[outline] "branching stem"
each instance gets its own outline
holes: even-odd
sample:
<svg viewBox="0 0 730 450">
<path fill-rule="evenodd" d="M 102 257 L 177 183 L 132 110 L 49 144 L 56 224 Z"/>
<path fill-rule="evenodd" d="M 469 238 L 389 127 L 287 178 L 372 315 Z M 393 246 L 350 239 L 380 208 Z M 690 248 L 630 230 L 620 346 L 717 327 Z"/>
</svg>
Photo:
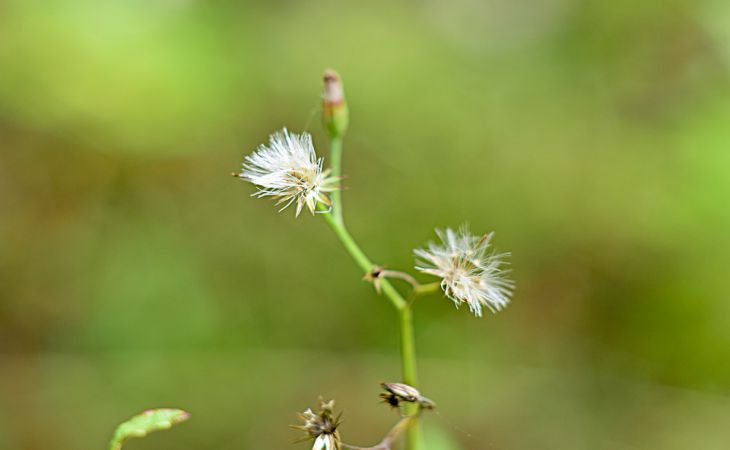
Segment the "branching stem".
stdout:
<svg viewBox="0 0 730 450">
<path fill-rule="evenodd" d="M 410 305 L 387 279 L 380 279 L 380 286 L 381 290 L 398 312 L 400 321 L 400 339 L 401 359 L 403 382 L 414 387 L 418 385 L 412 310 Z M 325 212 L 321 214 L 355 262 L 365 274 L 371 273 L 375 266 L 352 237 L 345 226 L 342 214 L 342 200 L 340 191 L 335 191 L 332 196 L 332 208 L 330 212 Z M 408 450 L 424 450 L 418 421 L 416 417 L 418 413 L 418 405 L 413 404 L 404 411 L 413 422 L 407 427 L 408 445 Z M 331 151 L 330 158 L 332 174 L 336 176 L 341 176 L 342 139 L 340 136 L 331 138 Z"/>
<path fill-rule="evenodd" d="M 350 450 L 391 450 L 393 444 L 404 431 L 414 424 L 416 419 L 413 417 L 404 417 L 396 424 L 380 442 L 374 446 L 368 447 L 360 447 L 342 443 L 343 447 Z"/>
<path fill-rule="evenodd" d="M 378 278 L 384 278 L 399 279 L 404 281 L 411 285 L 412 289 L 415 291 L 420 286 L 416 279 L 409 274 L 404 272 L 382 269 L 378 273 Z"/>
</svg>

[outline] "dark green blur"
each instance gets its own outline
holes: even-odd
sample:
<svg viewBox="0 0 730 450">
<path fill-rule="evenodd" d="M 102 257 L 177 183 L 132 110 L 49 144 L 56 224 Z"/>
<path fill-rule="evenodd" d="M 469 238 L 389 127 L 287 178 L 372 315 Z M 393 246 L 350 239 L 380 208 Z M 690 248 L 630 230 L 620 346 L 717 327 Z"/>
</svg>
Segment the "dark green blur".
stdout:
<svg viewBox="0 0 730 450">
<path fill-rule="evenodd" d="M 344 144 L 344 214 L 351 231 L 374 261 L 393 269 L 412 269 L 412 250 L 434 237 L 433 228 L 469 223 L 474 232 L 495 231 L 498 250 L 511 251 L 517 291 L 505 312 L 478 319 L 438 295 L 419 300 L 415 313 L 422 393 L 439 405 L 425 421 L 431 450 L 544 450 L 726 449 L 730 438 L 730 30 L 730 5 L 727 1 L 435 0 L 398 2 L 126 0 L 11 0 L 0 3 L 0 450 L 103 450 L 116 424 L 149 407 L 181 407 L 191 412 L 192 420 L 172 430 L 128 443 L 124 450 L 310 449 L 288 425 L 321 394 L 345 410 L 342 434 L 348 442 L 371 446 L 398 418 L 377 402 L 378 382 L 399 380 L 397 318 L 387 300 L 376 296 L 320 218 L 278 211 L 273 202 L 251 198 L 253 187 L 229 175 L 273 130 L 311 131 L 319 152 L 326 155 L 326 139 L 319 116 L 322 72 L 331 67 L 343 75 L 351 122 Z"/>
</svg>

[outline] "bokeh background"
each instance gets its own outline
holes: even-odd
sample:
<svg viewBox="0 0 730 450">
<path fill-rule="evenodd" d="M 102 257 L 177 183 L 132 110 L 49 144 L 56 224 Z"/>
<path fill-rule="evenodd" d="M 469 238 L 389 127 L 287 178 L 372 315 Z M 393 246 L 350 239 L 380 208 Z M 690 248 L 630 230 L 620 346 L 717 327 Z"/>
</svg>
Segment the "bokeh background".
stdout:
<svg viewBox="0 0 730 450">
<path fill-rule="evenodd" d="M 311 131 L 321 153 L 327 152 L 318 117 L 321 72 L 333 67 L 343 75 L 351 111 L 351 129 L 345 142 L 346 218 L 352 232 L 375 261 L 397 269 L 412 268 L 411 250 L 433 237 L 433 228 L 469 222 L 473 231 L 496 231 L 497 248 L 511 251 L 517 290 L 510 308 L 479 320 L 437 295 L 421 300 L 416 312 L 422 391 L 439 403 L 439 412 L 425 419 L 431 450 L 726 449 L 730 440 L 730 5 L 726 0 L 659 1 L 541 0 L 368 1 L 360 4 L 334 1 L 54 0 L 4 0 L 0 4 L 0 446 L 1 450 L 88 450 L 104 448 L 116 423 L 150 406 L 178 406 L 193 412 L 190 423 L 128 444 L 127 449 L 305 449 L 287 425 L 320 395 L 336 398 L 346 417 L 342 431 L 349 442 L 372 445 L 397 418 L 377 402 L 378 382 L 399 379 L 396 317 L 385 299 L 376 297 L 320 218 L 278 212 L 271 202 L 249 198 L 253 187 L 230 177 L 247 154 L 279 127 Z"/>
</svg>

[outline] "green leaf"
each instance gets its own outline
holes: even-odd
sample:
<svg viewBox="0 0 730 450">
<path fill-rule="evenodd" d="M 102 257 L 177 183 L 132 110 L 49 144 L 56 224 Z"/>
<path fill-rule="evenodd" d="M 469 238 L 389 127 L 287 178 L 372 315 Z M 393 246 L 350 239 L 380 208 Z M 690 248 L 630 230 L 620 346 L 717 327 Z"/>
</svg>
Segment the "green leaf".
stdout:
<svg viewBox="0 0 730 450">
<path fill-rule="evenodd" d="M 124 442 L 130 438 L 139 437 L 143 437 L 152 432 L 171 428 L 172 426 L 182 422 L 189 418 L 189 413 L 180 409 L 161 408 L 147 410 L 140 414 L 135 416 L 118 426 L 109 445 L 109 450 L 120 450 Z"/>
</svg>

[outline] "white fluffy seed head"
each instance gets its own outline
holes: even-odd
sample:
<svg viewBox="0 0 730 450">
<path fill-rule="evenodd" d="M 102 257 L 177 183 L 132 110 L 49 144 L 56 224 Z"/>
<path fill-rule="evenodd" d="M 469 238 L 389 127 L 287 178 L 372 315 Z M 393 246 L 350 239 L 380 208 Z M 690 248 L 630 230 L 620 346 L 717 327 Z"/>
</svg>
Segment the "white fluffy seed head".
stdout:
<svg viewBox="0 0 730 450">
<path fill-rule="evenodd" d="M 493 312 L 501 311 L 509 302 L 515 284 L 506 277 L 510 270 L 504 269 L 509 253 L 496 254 L 490 249 L 493 233 L 481 236 L 473 236 L 465 224 L 457 232 L 449 228 L 435 231 L 442 243 L 429 242 L 426 249 L 413 250 L 416 257 L 416 269 L 424 273 L 441 278 L 441 286 L 446 296 L 452 300 L 457 308 L 463 303 L 467 304 L 471 312 L 481 318 L 483 305 Z"/>
<path fill-rule="evenodd" d="M 317 158 L 312 142 L 311 135 L 305 132 L 301 134 L 289 133 L 285 127 L 282 131 L 276 132 L 270 136 L 268 145 L 262 145 L 252 154 L 246 157 L 243 166 L 243 171 L 237 176 L 258 186 L 258 191 L 252 195 L 260 198 L 269 196 L 277 199 L 277 205 L 282 204 L 282 211 L 292 204 L 296 204 L 296 217 L 305 206 L 314 214 L 319 203 L 330 206 L 330 201 L 326 193 L 338 189 L 338 179 L 330 175 L 329 170 L 323 170 L 323 158 Z"/>
</svg>

